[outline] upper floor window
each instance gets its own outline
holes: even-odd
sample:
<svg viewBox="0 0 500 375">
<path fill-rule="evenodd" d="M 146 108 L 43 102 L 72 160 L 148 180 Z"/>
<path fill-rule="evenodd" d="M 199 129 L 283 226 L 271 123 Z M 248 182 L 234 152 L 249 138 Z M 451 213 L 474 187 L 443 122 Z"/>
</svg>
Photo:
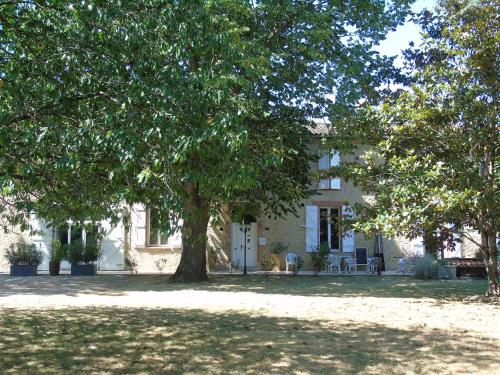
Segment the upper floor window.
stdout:
<svg viewBox="0 0 500 375">
<path fill-rule="evenodd" d="M 325 154 L 319 159 L 318 164 L 318 170 L 327 170 L 331 168 L 331 167 L 335 167 L 339 165 L 340 161 L 340 153 L 335 150 L 331 150 Z M 323 190 L 328 189 L 340 190 L 340 178 L 336 177 L 338 178 L 323 179 L 319 181 L 319 189 Z"/>
</svg>

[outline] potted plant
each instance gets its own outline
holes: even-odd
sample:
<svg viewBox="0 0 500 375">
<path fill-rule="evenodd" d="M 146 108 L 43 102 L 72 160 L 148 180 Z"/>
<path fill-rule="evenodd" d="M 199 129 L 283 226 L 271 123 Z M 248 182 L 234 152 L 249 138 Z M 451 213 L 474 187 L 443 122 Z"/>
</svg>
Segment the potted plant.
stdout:
<svg viewBox="0 0 500 375">
<path fill-rule="evenodd" d="M 4 256 L 10 265 L 10 276 L 37 276 L 37 268 L 43 259 L 43 252 L 37 248 L 35 244 L 15 243 L 17 244 L 11 244 L 6 251 Z"/>
<path fill-rule="evenodd" d="M 75 241 L 68 245 L 67 250 L 67 256 L 68 260 L 71 264 L 71 275 L 82 276 L 94 276 L 97 272 L 97 266 L 95 262 L 100 258 L 102 252 L 98 241 L 95 240 L 84 243 L 80 241 Z"/>
<path fill-rule="evenodd" d="M 316 252 L 311 252 L 310 255 L 311 259 L 311 263 L 313 270 L 313 274 L 316 276 L 323 270 L 325 269 L 326 265 L 327 258 L 330 251 L 328 244 L 323 244 L 318 247 Z"/>
<path fill-rule="evenodd" d="M 441 259 L 437 261 L 437 262 L 439 266 L 437 274 L 438 279 L 453 279 L 457 277 L 456 272 L 456 267 L 452 265 L 450 265 L 448 260 L 446 259 Z"/>
<path fill-rule="evenodd" d="M 269 272 L 273 271 L 275 264 L 273 258 L 270 256 L 268 256 L 260 262 L 262 270 L 263 270 L 266 276 L 270 273 Z"/>
<path fill-rule="evenodd" d="M 60 262 L 64 259 L 65 255 L 66 247 L 58 240 L 54 240 L 51 244 L 50 256 L 49 267 L 49 271 L 50 275 L 59 275 L 60 271 Z"/>
<path fill-rule="evenodd" d="M 280 242 L 274 242 L 269 245 L 270 256 L 274 265 L 272 271 L 277 272 L 284 270 L 285 266 L 282 254 L 286 252 L 289 248 L 287 246 Z"/>
</svg>

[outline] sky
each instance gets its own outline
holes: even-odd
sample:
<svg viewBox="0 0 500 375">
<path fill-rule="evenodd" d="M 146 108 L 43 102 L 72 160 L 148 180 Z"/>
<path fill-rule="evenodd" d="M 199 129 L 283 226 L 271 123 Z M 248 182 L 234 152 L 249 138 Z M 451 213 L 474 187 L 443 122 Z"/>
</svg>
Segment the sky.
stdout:
<svg viewBox="0 0 500 375">
<path fill-rule="evenodd" d="M 417 46 L 421 41 L 420 34 L 420 28 L 412 22 L 407 22 L 407 23 L 397 28 L 397 30 L 388 34 L 387 39 L 382 42 L 376 49 L 376 50 L 385 55 L 389 56 L 393 56 L 397 55 L 398 57 L 395 62 L 395 66 L 401 66 L 402 62 L 401 57 L 401 51 L 409 47 L 409 42 L 413 41 Z M 437 0 L 418 0 L 413 4 L 412 9 L 415 12 L 419 12 L 425 8 L 432 10 L 435 6 Z"/>
</svg>

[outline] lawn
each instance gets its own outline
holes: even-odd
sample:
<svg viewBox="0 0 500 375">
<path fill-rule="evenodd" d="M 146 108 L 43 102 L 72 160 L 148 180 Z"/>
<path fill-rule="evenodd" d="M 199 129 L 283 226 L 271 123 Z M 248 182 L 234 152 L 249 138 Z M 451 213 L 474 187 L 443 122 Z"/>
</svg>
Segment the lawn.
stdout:
<svg viewBox="0 0 500 375">
<path fill-rule="evenodd" d="M 485 290 L 485 282 L 476 280 L 418 281 L 408 277 L 313 277 L 215 276 L 208 283 L 184 285 L 168 284 L 163 276 L 102 275 L 94 278 L 60 277 L 10 278 L 0 275 L 0 374 L 59 374 L 63 373 L 130 374 L 170 373 L 175 374 L 349 374 L 368 373 L 415 374 L 429 373 L 450 374 L 494 374 L 500 367 L 500 305 L 473 298 Z"/>
</svg>

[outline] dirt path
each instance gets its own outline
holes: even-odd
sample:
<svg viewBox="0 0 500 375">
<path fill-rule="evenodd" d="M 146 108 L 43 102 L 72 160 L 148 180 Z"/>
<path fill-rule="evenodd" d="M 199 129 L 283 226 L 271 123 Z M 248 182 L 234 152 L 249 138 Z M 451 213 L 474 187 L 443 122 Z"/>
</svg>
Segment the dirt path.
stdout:
<svg viewBox="0 0 500 375">
<path fill-rule="evenodd" d="M 292 295 L 281 293 L 266 294 L 257 292 L 204 290 L 196 290 L 188 286 L 180 290 L 168 290 L 170 286 L 166 284 L 162 286 L 148 287 L 128 281 L 124 284 L 114 278 L 102 279 L 99 283 L 83 278 L 67 278 L 51 279 L 51 284 L 37 283 L 32 279 L 12 279 L 2 278 L 0 282 L 0 307 L 27 309 L 36 309 L 97 306 L 131 308 L 164 308 L 204 310 L 211 313 L 237 312 L 257 316 L 298 319 L 312 321 L 351 322 L 383 324 L 387 327 L 410 330 L 415 328 L 449 330 L 456 332 L 467 332 L 500 340 L 500 305 L 476 302 L 442 301 L 431 298 L 405 298 L 336 296 Z"/>
</svg>

